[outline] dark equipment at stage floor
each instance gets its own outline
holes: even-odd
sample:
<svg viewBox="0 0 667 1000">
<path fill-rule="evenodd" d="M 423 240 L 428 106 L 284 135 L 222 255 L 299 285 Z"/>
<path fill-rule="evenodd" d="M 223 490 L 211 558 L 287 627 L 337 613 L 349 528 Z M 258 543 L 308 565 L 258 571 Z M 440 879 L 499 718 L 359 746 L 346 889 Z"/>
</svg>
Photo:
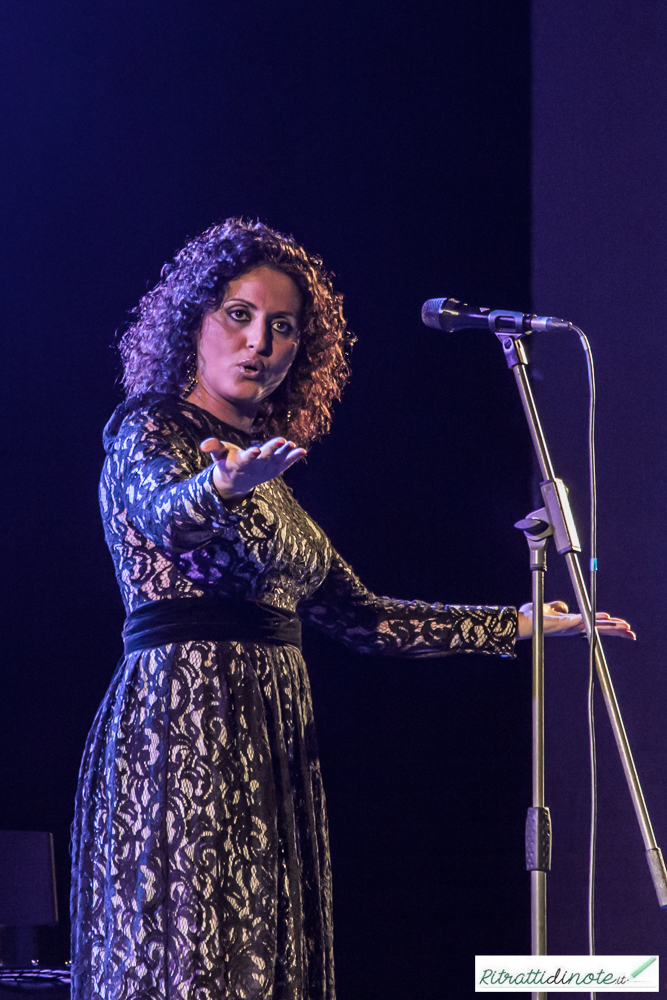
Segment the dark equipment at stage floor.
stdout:
<svg viewBox="0 0 667 1000">
<path fill-rule="evenodd" d="M 54 859 L 53 837 L 52 833 L 29 831 L 0 831 L 0 1000 L 32 1000 L 38 996 L 42 1000 L 69 1000 L 69 970 L 40 968 L 40 962 L 38 929 L 55 927 L 58 922 Z"/>
</svg>

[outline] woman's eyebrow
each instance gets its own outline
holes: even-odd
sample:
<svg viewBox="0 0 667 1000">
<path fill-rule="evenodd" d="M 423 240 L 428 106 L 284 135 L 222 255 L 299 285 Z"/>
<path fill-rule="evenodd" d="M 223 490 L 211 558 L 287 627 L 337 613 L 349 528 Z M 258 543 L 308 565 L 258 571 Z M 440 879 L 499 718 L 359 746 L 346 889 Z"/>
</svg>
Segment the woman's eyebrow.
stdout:
<svg viewBox="0 0 667 1000">
<path fill-rule="evenodd" d="M 252 309 L 256 310 L 259 308 L 253 303 L 240 297 L 234 297 L 227 300 L 222 304 L 229 305 L 236 303 L 240 303 L 245 305 Z M 273 316 L 283 316 L 290 317 L 296 321 L 298 321 L 298 313 L 293 313 L 287 310 L 277 310 L 269 314 Z"/>
<path fill-rule="evenodd" d="M 230 299 L 226 300 L 224 304 L 226 305 L 233 302 L 237 302 L 242 303 L 248 306 L 253 309 L 257 309 L 256 305 L 248 300 L 245 300 L 239 297 L 233 297 Z"/>
</svg>

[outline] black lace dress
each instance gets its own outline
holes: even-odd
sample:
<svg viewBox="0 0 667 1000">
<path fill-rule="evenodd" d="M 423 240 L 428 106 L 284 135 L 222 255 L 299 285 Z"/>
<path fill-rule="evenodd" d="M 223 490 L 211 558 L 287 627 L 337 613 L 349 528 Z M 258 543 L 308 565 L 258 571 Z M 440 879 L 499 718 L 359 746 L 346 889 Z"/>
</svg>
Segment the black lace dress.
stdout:
<svg viewBox="0 0 667 1000">
<path fill-rule="evenodd" d="M 298 648 L 257 643 L 193 641 L 130 654 L 121 662 L 91 730 L 81 768 L 73 829 L 73 996 L 75 1000 L 333 1000 L 331 881 L 326 818 L 307 671 Z M 247 447 L 248 437 L 193 405 L 169 396 L 151 394 L 128 401 L 115 412 L 105 431 L 106 460 L 99 493 L 106 534 L 127 612 L 149 602 L 214 594 L 253 599 L 287 610 L 358 651 L 394 655 L 432 651 L 512 653 L 516 627 L 515 609 L 457 607 L 391 600 L 369 594 L 279 478 L 261 486 L 239 505 L 228 510 L 213 487 L 210 459 L 199 450 L 200 440 L 212 435 Z"/>
</svg>

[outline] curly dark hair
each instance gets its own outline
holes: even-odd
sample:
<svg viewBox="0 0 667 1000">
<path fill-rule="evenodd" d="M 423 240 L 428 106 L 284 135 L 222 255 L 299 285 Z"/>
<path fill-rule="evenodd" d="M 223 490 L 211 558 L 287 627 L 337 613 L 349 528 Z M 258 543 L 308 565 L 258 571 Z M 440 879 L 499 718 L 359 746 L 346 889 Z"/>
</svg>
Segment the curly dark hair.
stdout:
<svg viewBox="0 0 667 1000">
<path fill-rule="evenodd" d="M 336 293 L 319 257 L 307 253 L 291 236 L 286 236 L 259 222 L 231 217 L 190 240 L 174 259 L 163 267 L 159 283 L 143 297 L 132 315 L 133 321 L 120 340 L 124 387 L 128 396 L 152 390 L 177 395 L 184 393 L 196 359 L 197 338 L 205 315 L 220 308 L 228 282 L 261 265 L 273 267 L 289 275 L 301 292 L 303 304 L 300 322 L 300 345 L 288 377 L 261 406 L 252 432 L 260 438 L 283 434 L 304 447 L 330 431 L 333 402 L 339 399 L 350 374 L 347 356 L 355 338 L 348 329 L 342 310 L 342 295 Z"/>
</svg>

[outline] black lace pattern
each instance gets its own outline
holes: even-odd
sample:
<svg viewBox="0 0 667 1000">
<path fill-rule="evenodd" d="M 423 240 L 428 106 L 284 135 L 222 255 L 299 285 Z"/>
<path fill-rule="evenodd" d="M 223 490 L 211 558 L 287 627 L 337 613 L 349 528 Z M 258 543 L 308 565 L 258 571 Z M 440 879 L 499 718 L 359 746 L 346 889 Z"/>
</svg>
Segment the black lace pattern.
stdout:
<svg viewBox="0 0 667 1000">
<path fill-rule="evenodd" d="M 187 642 L 129 655 L 121 661 L 89 736 L 81 768 L 73 829 L 72 940 L 73 1000 L 334 1000 L 330 867 L 325 805 L 316 745 L 308 674 L 298 649 L 257 643 Z M 106 536 L 127 611 L 152 601 L 212 595 L 252 598 L 289 610 L 357 651 L 405 656 L 476 651 L 512 655 L 517 613 L 511 608 L 445 606 L 380 598 L 368 592 L 279 478 L 255 489 L 242 503 L 228 509 L 212 484 L 210 459 L 198 449 L 201 440 L 212 435 L 247 447 L 249 438 L 195 406 L 172 397 L 151 394 L 128 401 L 113 415 L 105 433 L 106 460 L 99 491 Z"/>
</svg>

